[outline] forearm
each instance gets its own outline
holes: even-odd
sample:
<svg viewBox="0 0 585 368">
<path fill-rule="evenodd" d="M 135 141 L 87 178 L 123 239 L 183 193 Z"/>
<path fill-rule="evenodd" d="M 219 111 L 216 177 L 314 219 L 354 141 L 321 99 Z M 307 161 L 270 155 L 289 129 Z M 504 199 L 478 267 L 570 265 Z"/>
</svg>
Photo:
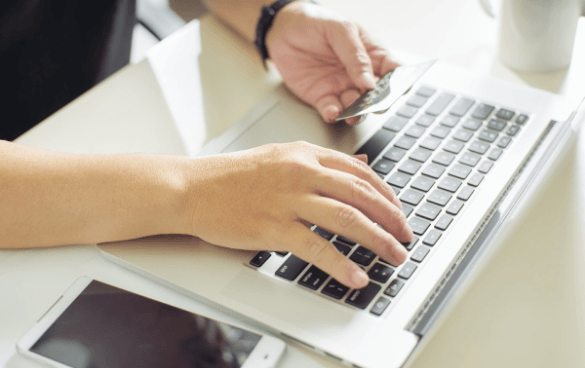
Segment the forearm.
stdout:
<svg viewBox="0 0 585 368">
<path fill-rule="evenodd" d="M 231 0 L 206 0 L 208 8 L 221 19 L 227 23 L 238 32 L 251 42 L 255 41 L 256 33 L 256 25 L 260 17 L 262 7 L 270 4 L 274 2 L 274 0 L 243 0 L 239 1 Z"/>
<path fill-rule="evenodd" d="M 185 231 L 185 184 L 183 175 L 185 159 L 167 156 L 141 155 L 80 155 L 57 153 L 0 141 L 0 247 L 32 247 L 112 241 L 165 233 L 179 233 Z"/>
</svg>

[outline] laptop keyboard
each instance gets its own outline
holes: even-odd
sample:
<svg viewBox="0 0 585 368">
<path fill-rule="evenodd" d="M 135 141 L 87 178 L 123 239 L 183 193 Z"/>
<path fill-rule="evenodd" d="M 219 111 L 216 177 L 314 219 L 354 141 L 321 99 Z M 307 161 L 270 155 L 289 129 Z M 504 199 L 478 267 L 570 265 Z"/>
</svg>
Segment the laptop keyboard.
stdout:
<svg viewBox="0 0 585 368">
<path fill-rule="evenodd" d="M 372 315 L 379 316 L 383 314 L 435 248 L 440 247 L 441 238 L 492 169 L 502 158 L 529 119 L 529 115 L 424 86 L 411 95 L 406 102 L 356 153 L 367 154 L 372 168 L 384 180 L 391 185 L 403 205 L 403 210 L 414 233 L 414 239 L 409 243 L 402 243 L 408 251 L 408 260 L 398 267 L 392 266 L 368 249 L 347 238 L 314 226 L 313 231 L 330 242 L 343 254 L 362 267 L 368 274 L 371 282 L 363 289 L 350 289 L 316 267 L 287 252 L 258 252 L 250 262 L 251 267 L 261 268 L 270 257 L 279 257 L 282 262 L 275 273 L 277 277 L 296 283 L 306 289 L 343 304 L 369 311 Z"/>
</svg>

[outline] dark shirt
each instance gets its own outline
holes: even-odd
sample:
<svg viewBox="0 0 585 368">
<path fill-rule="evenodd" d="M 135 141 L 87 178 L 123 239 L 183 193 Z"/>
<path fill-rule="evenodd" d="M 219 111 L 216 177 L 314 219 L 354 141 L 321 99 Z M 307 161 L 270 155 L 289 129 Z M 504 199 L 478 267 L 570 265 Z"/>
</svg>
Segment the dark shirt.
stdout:
<svg viewBox="0 0 585 368">
<path fill-rule="evenodd" d="M 129 62 L 132 31 L 135 23 L 135 0 L 100 0 L 96 1 L 74 0 L 1 0 L 0 5 L 0 139 L 9 140 L 14 139 Z"/>
</svg>

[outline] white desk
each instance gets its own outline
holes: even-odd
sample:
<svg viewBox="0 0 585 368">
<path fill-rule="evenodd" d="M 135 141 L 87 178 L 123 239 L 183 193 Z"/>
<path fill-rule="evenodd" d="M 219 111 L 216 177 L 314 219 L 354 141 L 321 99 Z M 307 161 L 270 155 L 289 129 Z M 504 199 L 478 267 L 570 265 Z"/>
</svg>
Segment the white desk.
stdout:
<svg viewBox="0 0 585 368">
<path fill-rule="evenodd" d="M 585 338 L 585 276 L 580 270 L 585 259 L 580 243 L 585 239 L 585 161 L 581 142 L 579 150 L 567 159 L 556 178 L 545 188 L 551 192 L 551 198 L 532 205 L 532 226 L 518 229 L 514 237 L 493 252 L 493 257 L 482 265 L 490 271 L 468 282 L 473 286 L 456 297 L 457 301 L 441 318 L 442 324 L 424 341 L 424 347 L 409 364 L 413 367 L 516 367 L 585 366 L 585 353 L 582 348 Z M 495 60 L 495 23 L 484 14 L 476 2 L 467 0 L 352 1 L 346 0 L 321 0 L 323 4 L 353 16 L 386 44 L 405 53 L 427 58 L 436 57 L 458 65 L 501 78 L 566 95 L 576 105 L 585 94 L 585 26 L 581 20 L 575 55 L 570 70 L 541 76 L 519 74 L 509 71 Z M 169 107 L 161 90 L 165 77 L 154 72 L 151 63 L 144 61 L 138 65 L 126 68 L 59 112 L 22 138 L 21 143 L 57 150 L 82 153 L 139 152 L 183 154 L 189 145 L 177 133 L 176 113 Z M 36 367 L 15 352 L 14 344 L 76 278 L 85 275 L 105 281 L 192 311 L 213 313 L 205 306 L 102 259 L 93 245 L 36 250 L 0 251 L 0 365 L 8 367 Z M 219 135 L 239 119 L 279 81 L 277 74 L 264 72 L 252 47 L 212 17 L 202 19 L 201 34 L 202 53 L 199 58 L 205 126 L 209 138 Z M 281 367 L 335 367 L 339 365 L 301 349 L 290 348 Z M 567 212 L 558 212 L 559 208 L 566 208 Z M 223 314 L 224 319 L 236 321 Z"/>
</svg>

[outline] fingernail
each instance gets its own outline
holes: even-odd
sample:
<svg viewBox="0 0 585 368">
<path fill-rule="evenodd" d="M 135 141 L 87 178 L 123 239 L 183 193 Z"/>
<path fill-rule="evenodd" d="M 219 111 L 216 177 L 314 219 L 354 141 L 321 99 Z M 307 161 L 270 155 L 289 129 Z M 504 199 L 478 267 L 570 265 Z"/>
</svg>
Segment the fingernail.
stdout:
<svg viewBox="0 0 585 368">
<path fill-rule="evenodd" d="M 355 285 L 360 288 L 366 286 L 369 281 L 369 278 L 365 272 L 360 268 L 356 266 L 356 269 L 352 272 L 351 279 L 354 285 Z"/>
<path fill-rule="evenodd" d="M 369 72 L 366 72 L 362 73 L 362 78 L 366 83 L 368 88 L 374 88 L 376 83 L 374 76 L 370 73 Z"/>
</svg>

